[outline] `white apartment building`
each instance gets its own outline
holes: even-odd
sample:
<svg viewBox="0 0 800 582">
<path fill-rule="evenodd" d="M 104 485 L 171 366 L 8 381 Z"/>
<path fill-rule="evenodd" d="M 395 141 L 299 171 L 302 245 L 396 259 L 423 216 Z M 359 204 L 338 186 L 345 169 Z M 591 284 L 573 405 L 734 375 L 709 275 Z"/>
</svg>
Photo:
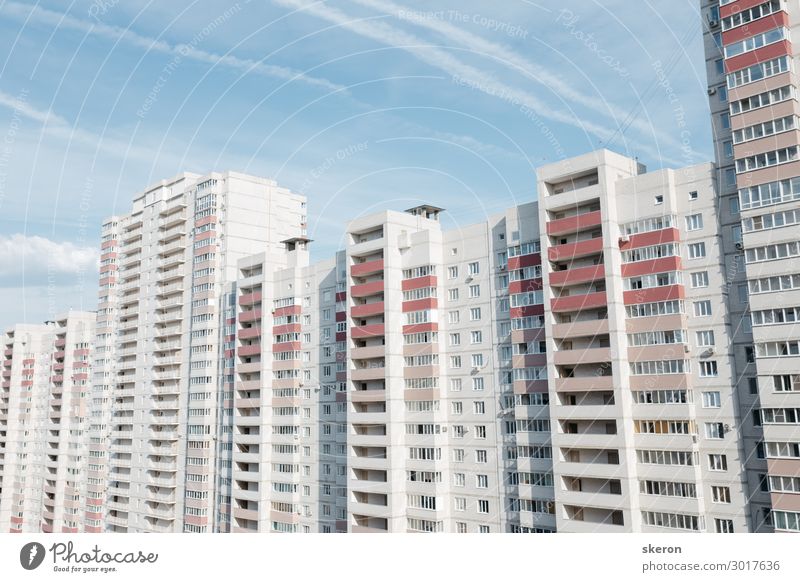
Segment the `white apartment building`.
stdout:
<svg viewBox="0 0 800 582">
<path fill-rule="evenodd" d="M 43 532 L 76 533 L 83 530 L 83 511 L 87 500 L 86 483 L 88 455 L 86 433 L 88 426 L 87 404 L 91 382 L 91 360 L 95 313 L 71 311 L 41 325 L 17 325 L 5 331 L 3 342 L 2 388 L 0 392 L 0 530 L 6 532 Z"/>
<path fill-rule="evenodd" d="M 108 440 L 108 465 L 107 484 L 105 532 L 196 532 L 227 531 L 228 523 L 216 505 L 229 505 L 230 452 L 224 449 L 226 418 L 232 414 L 231 399 L 221 398 L 226 365 L 224 343 L 226 285 L 236 280 L 238 259 L 255 253 L 283 247 L 280 241 L 305 234 L 305 199 L 279 187 L 272 180 L 231 172 L 205 175 L 184 174 L 151 186 L 134 198 L 131 212 L 108 220 L 103 230 L 109 266 L 109 279 L 101 279 L 103 328 L 99 328 L 98 344 L 110 349 L 95 389 L 96 446 Z"/>
</svg>

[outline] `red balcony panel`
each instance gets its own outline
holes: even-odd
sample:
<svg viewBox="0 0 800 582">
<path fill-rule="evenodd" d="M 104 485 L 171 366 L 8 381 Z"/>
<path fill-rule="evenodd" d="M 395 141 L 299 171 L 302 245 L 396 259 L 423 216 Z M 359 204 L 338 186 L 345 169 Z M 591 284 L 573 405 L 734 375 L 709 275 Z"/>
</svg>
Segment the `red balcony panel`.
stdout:
<svg viewBox="0 0 800 582">
<path fill-rule="evenodd" d="M 343 382 L 347 380 L 347 372 L 345 371 L 340 371 L 336 372 L 336 381 L 339 382 Z"/>
<path fill-rule="evenodd" d="M 88 368 L 89 366 L 89 362 L 85 361 L 77 361 L 73 362 L 73 368 L 76 369 Z"/>
<path fill-rule="evenodd" d="M 765 0 L 737 0 L 726 5 L 720 6 L 720 14 L 721 18 L 726 17 L 764 3 Z"/>
<path fill-rule="evenodd" d="M 230 358 L 234 357 L 235 353 L 235 350 L 233 349 L 227 349 L 225 350 L 224 351 L 224 357 L 226 358 Z"/>
<path fill-rule="evenodd" d="M 356 264 L 351 266 L 351 276 L 364 276 L 380 272 L 384 270 L 384 259 L 378 259 Z"/>
<path fill-rule="evenodd" d="M 579 241 L 572 243 L 555 246 L 548 249 L 548 258 L 552 261 L 565 261 L 580 257 L 601 253 L 603 246 L 603 239 L 601 237 Z"/>
<path fill-rule="evenodd" d="M 543 283 L 541 278 L 537 278 L 535 279 L 530 279 L 510 282 L 508 290 L 510 294 L 520 293 L 530 291 L 539 290 L 543 288 Z"/>
<path fill-rule="evenodd" d="M 384 281 L 380 280 L 351 286 L 350 291 L 351 297 L 364 297 L 383 293 L 384 289 Z"/>
<path fill-rule="evenodd" d="M 117 243 L 116 239 L 112 239 L 104 242 L 100 245 L 102 250 L 110 248 L 115 247 Z"/>
<path fill-rule="evenodd" d="M 28 387 L 32 386 L 33 382 L 32 380 L 25 380 L 21 381 L 21 386 L 24 387 Z"/>
<path fill-rule="evenodd" d="M 346 402 L 347 400 L 347 393 L 345 392 L 336 392 L 335 399 L 336 402 Z"/>
<path fill-rule="evenodd" d="M 26 358 L 22 360 L 22 363 L 23 367 L 26 367 L 34 364 L 36 359 L 32 358 Z M 62 354 L 61 358 L 62 356 L 62 359 L 64 354 L 62 350 L 61 354 Z"/>
<path fill-rule="evenodd" d="M 402 312 L 408 312 L 419 311 L 429 309 L 437 309 L 437 299 L 432 297 L 416 300 L 408 301 L 404 301 L 402 305 Z"/>
<path fill-rule="evenodd" d="M 88 356 L 90 350 L 85 348 L 81 349 L 77 349 L 73 350 L 73 355 L 76 356 Z"/>
<path fill-rule="evenodd" d="M 550 285 L 560 286 L 576 284 L 594 281 L 604 279 L 605 275 L 604 264 L 599 264 L 578 268 L 551 272 L 549 276 L 549 281 Z"/>
<path fill-rule="evenodd" d="M 347 332 L 336 332 L 335 337 L 335 341 L 339 342 L 344 341 L 346 341 L 347 337 Z"/>
<path fill-rule="evenodd" d="M 53 528 L 52 525 L 42 524 L 41 527 L 41 531 L 44 533 L 51 533 L 53 532 Z"/>
<path fill-rule="evenodd" d="M 544 314 L 544 305 L 531 305 L 529 306 L 519 307 L 515 307 L 510 309 L 510 318 L 518 318 L 536 316 Z"/>
<path fill-rule="evenodd" d="M 214 238 L 216 234 L 216 232 L 212 230 L 210 230 L 195 235 L 194 238 L 196 241 L 209 239 L 210 238 Z"/>
<path fill-rule="evenodd" d="M 794 493 L 787 493 L 771 492 L 771 503 L 773 511 L 779 511 L 800 512 L 800 494 Z"/>
<path fill-rule="evenodd" d="M 102 266 L 99 271 L 102 274 L 115 271 L 117 265 L 113 264 L 108 264 L 103 266 Z"/>
<path fill-rule="evenodd" d="M 668 285 L 670 286 L 657 287 L 646 289 L 624 291 L 624 305 L 630 305 L 680 299 L 685 298 L 685 290 L 683 285 Z"/>
<path fill-rule="evenodd" d="M 401 287 L 403 291 L 429 287 L 433 287 L 437 286 L 437 276 L 425 276 L 412 279 L 402 280 Z"/>
<path fill-rule="evenodd" d="M 70 378 L 74 381 L 88 380 L 88 374 L 84 373 L 80 373 L 78 374 L 73 374 Z"/>
<path fill-rule="evenodd" d="M 261 344 L 254 344 L 252 345 L 239 346 L 237 349 L 237 354 L 240 356 L 249 356 L 256 355 L 261 353 Z"/>
<path fill-rule="evenodd" d="M 244 311 L 240 313 L 238 318 L 240 322 L 250 322 L 255 321 L 261 318 L 262 314 L 262 309 L 253 309 L 248 311 Z"/>
<path fill-rule="evenodd" d="M 351 307 L 351 317 L 365 317 L 373 315 L 377 315 L 385 313 L 385 305 L 383 301 L 368 303 L 367 304 L 355 305 Z M 346 313 L 342 312 L 345 315 L 346 317 Z M 338 318 L 338 312 L 337 315 L 337 322 Z"/>
<path fill-rule="evenodd" d="M 648 274 L 660 273 L 670 271 L 682 270 L 682 262 L 681 258 L 677 256 L 635 262 L 633 263 L 622 264 L 621 273 L 623 277 L 630 277 Z"/>
<path fill-rule="evenodd" d="M 336 302 L 340 302 L 345 301 L 347 296 L 346 292 L 342 291 L 344 292 L 337 292 L 335 296 L 335 300 Z"/>
<path fill-rule="evenodd" d="M 302 308 L 300 305 L 291 305 L 283 307 L 277 308 L 272 313 L 273 317 L 278 317 L 290 315 L 297 315 L 301 314 Z"/>
<path fill-rule="evenodd" d="M 605 291 L 580 295 L 576 295 L 551 299 L 551 309 L 555 312 L 563 312 L 578 311 L 584 309 L 602 308 L 607 306 L 607 295 Z"/>
<path fill-rule="evenodd" d="M 369 337 L 380 337 L 385 335 L 385 328 L 384 324 L 373 324 L 371 325 L 351 327 L 350 332 L 352 338 L 357 339 Z"/>
<path fill-rule="evenodd" d="M 426 322 L 428 323 L 412 324 L 403 326 L 403 334 L 420 333 L 425 332 L 438 331 L 438 324 L 434 322 Z"/>
<path fill-rule="evenodd" d="M 629 241 L 619 243 L 620 250 L 630 250 L 630 249 L 657 245 L 672 242 L 676 242 L 680 240 L 680 231 L 676 228 L 670 228 L 638 234 L 629 235 Z"/>
<path fill-rule="evenodd" d="M 756 35 L 782 26 L 789 27 L 789 18 L 787 12 L 781 11 L 779 12 L 724 32 L 722 34 L 722 43 L 725 46 Z"/>
<path fill-rule="evenodd" d="M 237 330 L 236 335 L 239 339 L 248 339 L 257 338 L 261 336 L 261 328 L 256 326 L 246 328 L 242 328 Z"/>
<path fill-rule="evenodd" d="M 207 224 L 217 223 L 217 218 L 215 215 L 211 215 L 196 220 L 194 225 L 198 228 Z"/>
<path fill-rule="evenodd" d="M 577 232 L 592 227 L 601 225 L 601 215 L 600 210 L 549 221 L 546 226 L 548 235 L 556 235 Z"/>
<path fill-rule="evenodd" d="M 274 343 L 272 347 L 273 353 L 280 352 L 297 351 L 301 350 L 301 342 L 284 342 L 280 343 Z"/>
<path fill-rule="evenodd" d="M 21 517 L 14 516 L 10 516 L 10 520 L 12 524 L 22 524 L 23 522 L 23 518 Z"/>
<path fill-rule="evenodd" d="M 335 313 L 335 321 L 337 322 L 341 322 L 346 321 L 347 317 L 347 315 L 345 311 L 338 311 L 336 312 Z"/>
<path fill-rule="evenodd" d="M 509 258 L 507 262 L 507 270 L 517 270 L 526 267 L 540 265 L 541 263 L 541 253 L 535 253 L 531 254 L 514 257 Z"/>
<path fill-rule="evenodd" d="M 791 44 L 788 40 L 784 40 L 731 58 L 725 59 L 725 68 L 727 73 L 731 73 L 758 63 L 762 63 L 781 56 L 792 54 L 792 48 Z"/>
<path fill-rule="evenodd" d="M 256 304 L 262 300 L 262 293 L 260 292 L 256 292 L 244 294 L 239 297 L 239 306 L 248 306 Z"/>
<path fill-rule="evenodd" d="M 219 249 L 217 244 L 212 244 L 210 245 L 206 245 L 200 248 L 194 250 L 193 256 L 197 257 L 203 255 L 207 253 L 215 252 Z"/>
<path fill-rule="evenodd" d="M 83 530 L 87 533 L 102 533 L 102 528 L 98 526 L 85 526 Z"/>
<path fill-rule="evenodd" d="M 273 326 L 272 332 L 274 335 L 278 335 L 288 333 L 297 333 L 301 332 L 301 324 L 297 323 L 293 323 L 291 324 L 286 324 Z"/>
</svg>

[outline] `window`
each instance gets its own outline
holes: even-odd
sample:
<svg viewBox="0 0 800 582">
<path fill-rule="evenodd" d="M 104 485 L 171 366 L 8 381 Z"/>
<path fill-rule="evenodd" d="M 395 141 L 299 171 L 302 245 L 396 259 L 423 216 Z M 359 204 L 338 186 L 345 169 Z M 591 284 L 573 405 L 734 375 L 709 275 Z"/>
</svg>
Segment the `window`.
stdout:
<svg viewBox="0 0 800 582">
<path fill-rule="evenodd" d="M 476 298 L 480 297 L 480 287 L 479 283 L 474 285 L 470 285 L 469 288 L 469 298 Z"/>
<path fill-rule="evenodd" d="M 482 332 L 480 331 L 472 331 L 470 334 L 470 340 L 472 344 L 478 344 L 482 343 Z"/>
<path fill-rule="evenodd" d="M 459 289 L 457 288 L 453 288 L 448 290 L 448 300 L 451 301 L 457 301 L 459 298 Z"/>
<path fill-rule="evenodd" d="M 718 376 L 718 369 L 716 361 L 710 360 L 712 361 L 703 361 L 699 362 L 699 373 L 700 377 L 714 377 Z"/>
<path fill-rule="evenodd" d="M 702 214 L 696 214 L 690 215 L 685 217 L 686 225 L 686 230 L 689 231 L 699 230 L 703 228 L 703 219 Z"/>
<path fill-rule="evenodd" d="M 449 342 L 451 346 L 455 346 L 460 345 L 461 341 L 460 333 L 450 333 L 449 336 Z"/>
<path fill-rule="evenodd" d="M 485 403 L 482 401 L 474 401 L 473 404 L 473 413 L 479 415 L 485 414 Z"/>
<path fill-rule="evenodd" d="M 476 477 L 476 487 L 482 489 L 488 489 L 489 483 L 488 475 L 482 474 L 477 474 Z"/>
<path fill-rule="evenodd" d="M 707 439 L 717 439 L 715 440 L 723 439 L 725 434 L 724 425 L 721 423 L 705 423 L 705 435 Z"/>
<path fill-rule="evenodd" d="M 703 242 L 696 243 L 692 243 L 688 245 L 688 251 L 689 259 L 696 259 L 701 258 L 706 256 L 705 243 Z"/>
<path fill-rule="evenodd" d="M 654 199 L 654 203 L 657 205 L 663 204 L 663 199 L 664 199 L 663 195 L 656 195 Z"/>
<path fill-rule="evenodd" d="M 468 271 L 469 275 L 477 275 L 479 272 L 479 262 L 470 262 L 468 265 Z"/>
<path fill-rule="evenodd" d="M 483 391 L 484 389 L 484 378 L 482 377 L 476 377 L 472 378 L 472 390 L 475 391 Z"/>
<path fill-rule="evenodd" d="M 455 497 L 454 500 L 454 507 L 455 511 L 466 511 L 466 498 L 462 497 Z"/>
<path fill-rule="evenodd" d="M 712 501 L 715 503 L 722 503 L 727 504 L 731 503 L 731 498 L 730 491 L 729 487 L 721 486 L 711 486 L 712 496 Z"/>
<path fill-rule="evenodd" d="M 459 355 L 451 355 L 450 358 L 450 368 L 460 368 L 461 366 L 461 356 Z"/>
<path fill-rule="evenodd" d="M 692 200 L 697 200 L 698 198 L 698 192 L 696 191 L 693 191 L 689 192 L 689 199 Z"/>
<path fill-rule="evenodd" d="M 484 361 L 483 354 L 479 353 L 477 354 L 472 354 L 471 357 L 471 361 L 472 367 L 477 368 L 479 368 L 483 366 Z"/>
<path fill-rule="evenodd" d="M 471 308 L 470 311 L 470 320 L 473 321 L 477 321 L 481 319 L 481 309 L 482 308 L 479 307 L 475 308 Z"/>
<path fill-rule="evenodd" d="M 458 278 L 458 267 L 456 266 L 450 266 L 452 267 L 448 267 L 448 279 L 454 279 Z"/>
<path fill-rule="evenodd" d="M 734 526 L 733 521 L 729 519 L 725 519 L 715 518 L 715 529 L 716 533 L 734 533 Z"/>
<path fill-rule="evenodd" d="M 460 312 L 458 311 L 451 311 L 449 312 L 448 313 L 448 321 L 450 324 L 454 324 L 459 323 L 460 319 Z"/>
<path fill-rule="evenodd" d="M 479 500 L 478 501 L 478 510 L 477 508 L 478 513 L 488 514 L 489 512 L 489 502 L 490 501 L 481 499 Z"/>
<path fill-rule="evenodd" d="M 713 330 L 704 330 L 696 332 L 696 341 L 698 347 L 706 347 L 715 345 L 715 339 Z"/>
<path fill-rule="evenodd" d="M 698 301 L 693 303 L 693 309 L 695 317 L 703 317 L 710 316 L 712 313 L 711 300 L 705 300 L 703 301 Z"/>
<path fill-rule="evenodd" d="M 722 454 L 709 454 L 708 457 L 709 470 L 714 471 L 727 471 L 727 459 L 726 455 Z"/>
<path fill-rule="evenodd" d="M 702 393 L 702 398 L 703 402 L 702 404 L 703 408 L 720 408 L 721 404 L 721 399 L 720 392 L 716 391 L 708 391 Z"/>
<path fill-rule="evenodd" d="M 454 473 L 453 476 L 453 482 L 455 487 L 464 487 L 466 483 L 466 477 L 464 473 Z"/>
</svg>

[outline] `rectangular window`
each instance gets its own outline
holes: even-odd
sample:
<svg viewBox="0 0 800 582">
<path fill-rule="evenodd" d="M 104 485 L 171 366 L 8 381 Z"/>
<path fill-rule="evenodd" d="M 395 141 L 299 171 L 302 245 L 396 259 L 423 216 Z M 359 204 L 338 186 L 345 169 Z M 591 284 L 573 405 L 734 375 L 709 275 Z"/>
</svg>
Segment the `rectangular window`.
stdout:
<svg viewBox="0 0 800 582">
<path fill-rule="evenodd" d="M 704 242 L 700 242 L 696 243 L 692 243 L 688 245 L 688 259 L 695 259 L 702 258 L 706 256 L 706 250 Z"/>
<path fill-rule="evenodd" d="M 699 230 L 703 228 L 703 217 L 701 213 L 689 215 L 685 217 L 686 225 L 686 231 L 692 231 Z"/>
<path fill-rule="evenodd" d="M 712 308 L 710 300 L 705 300 L 703 301 L 698 301 L 693 303 L 693 309 L 695 317 L 706 317 L 712 315 Z"/>
<path fill-rule="evenodd" d="M 708 272 L 703 271 L 691 273 L 691 288 L 701 288 L 708 287 L 709 283 Z"/>
<path fill-rule="evenodd" d="M 721 399 L 720 392 L 716 391 L 708 391 L 702 393 L 703 404 L 703 408 L 720 408 L 721 404 Z"/>
</svg>

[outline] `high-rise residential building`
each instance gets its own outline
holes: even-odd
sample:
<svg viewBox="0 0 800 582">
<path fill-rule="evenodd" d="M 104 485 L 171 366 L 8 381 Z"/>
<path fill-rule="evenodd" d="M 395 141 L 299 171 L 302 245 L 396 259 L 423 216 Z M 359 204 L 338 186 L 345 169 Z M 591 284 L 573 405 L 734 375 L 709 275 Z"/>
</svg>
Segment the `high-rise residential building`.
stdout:
<svg viewBox="0 0 800 582">
<path fill-rule="evenodd" d="M 800 302 L 800 169 L 796 38 L 800 6 L 796 0 L 701 1 L 706 30 L 705 41 L 708 81 L 720 187 L 718 208 L 728 270 L 728 304 L 734 337 L 735 374 L 743 407 L 739 430 L 745 444 L 753 531 L 800 531 L 800 346 L 800 330 L 796 323 Z"/>
<path fill-rule="evenodd" d="M 539 169 L 539 202 L 524 204 L 474 225 L 443 229 L 441 209 L 426 204 L 401 212 L 386 211 L 355 219 L 347 226 L 346 247 L 335 259 L 308 266 L 306 238 L 288 239 L 283 250 L 239 261 L 234 389 L 232 531 L 465 532 L 685 531 L 744 532 L 750 528 L 743 453 L 737 433 L 741 408 L 733 379 L 732 355 L 727 351 L 732 332 L 722 295 L 725 278 L 724 254 L 717 219 L 714 168 L 709 164 L 645 174 L 637 161 L 602 150 Z"/>
<path fill-rule="evenodd" d="M 321 262 L 310 263 L 304 200 L 264 179 L 236 174 L 184 175 L 155 185 L 136 197 L 132 213 L 110 218 L 103 224 L 99 305 L 85 326 L 94 337 L 93 385 L 80 393 L 90 407 L 67 450 L 85 450 L 85 472 L 74 504 L 81 531 L 180 532 L 652 532 L 665 531 L 746 532 L 763 527 L 748 503 L 759 488 L 757 432 L 769 417 L 751 414 L 754 398 L 735 338 L 743 333 L 741 316 L 730 309 L 731 244 L 720 216 L 716 169 L 713 163 L 647 173 L 636 160 L 603 150 L 538 168 L 538 199 L 469 225 L 446 228 L 447 214 L 431 204 L 357 217 L 345 227 L 345 248 Z M 21 476 L 22 446 L 52 446 L 46 429 L 26 442 L 26 408 L 18 405 L 41 365 L 30 353 L 49 353 L 47 334 L 69 325 L 65 323 L 13 330 L 7 334 L 0 418 L 1 467 L 0 516 L 19 530 L 19 503 L 43 513 L 24 518 L 31 530 L 59 528 L 57 505 L 26 502 L 59 486 L 37 478 L 49 468 L 43 455 L 40 469 Z M 46 382 L 33 392 L 45 401 L 52 390 Z"/>
<path fill-rule="evenodd" d="M 132 212 L 109 219 L 103 227 L 103 271 L 100 282 L 101 307 L 98 313 L 98 371 L 93 392 L 93 448 L 109 467 L 93 474 L 107 490 L 103 529 L 112 532 L 198 532 L 227 531 L 226 507 L 230 506 L 231 441 L 232 391 L 224 398 L 232 373 L 232 343 L 228 347 L 228 315 L 236 315 L 225 303 L 227 286 L 237 279 L 237 260 L 252 254 L 284 249 L 283 240 L 305 235 L 305 199 L 282 188 L 270 180 L 232 172 L 205 175 L 184 174 L 151 186 L 134 198 Z"/>
<path fill-rule="evenodd" d="M 89 500 L 86 489 L 87 466 L 90 462 L 86 436 L 88 425 L 87 407 L 91 385 L 92 344 L 94 340 L 94 313 L 71 311 L 41 325 L 17 325 L 5 331 L 3 339 L 2 387 L 0 391 L 0 532 L 43 532 L 76 533 L 84 530 L 84 509 Z"/>
</svg>

